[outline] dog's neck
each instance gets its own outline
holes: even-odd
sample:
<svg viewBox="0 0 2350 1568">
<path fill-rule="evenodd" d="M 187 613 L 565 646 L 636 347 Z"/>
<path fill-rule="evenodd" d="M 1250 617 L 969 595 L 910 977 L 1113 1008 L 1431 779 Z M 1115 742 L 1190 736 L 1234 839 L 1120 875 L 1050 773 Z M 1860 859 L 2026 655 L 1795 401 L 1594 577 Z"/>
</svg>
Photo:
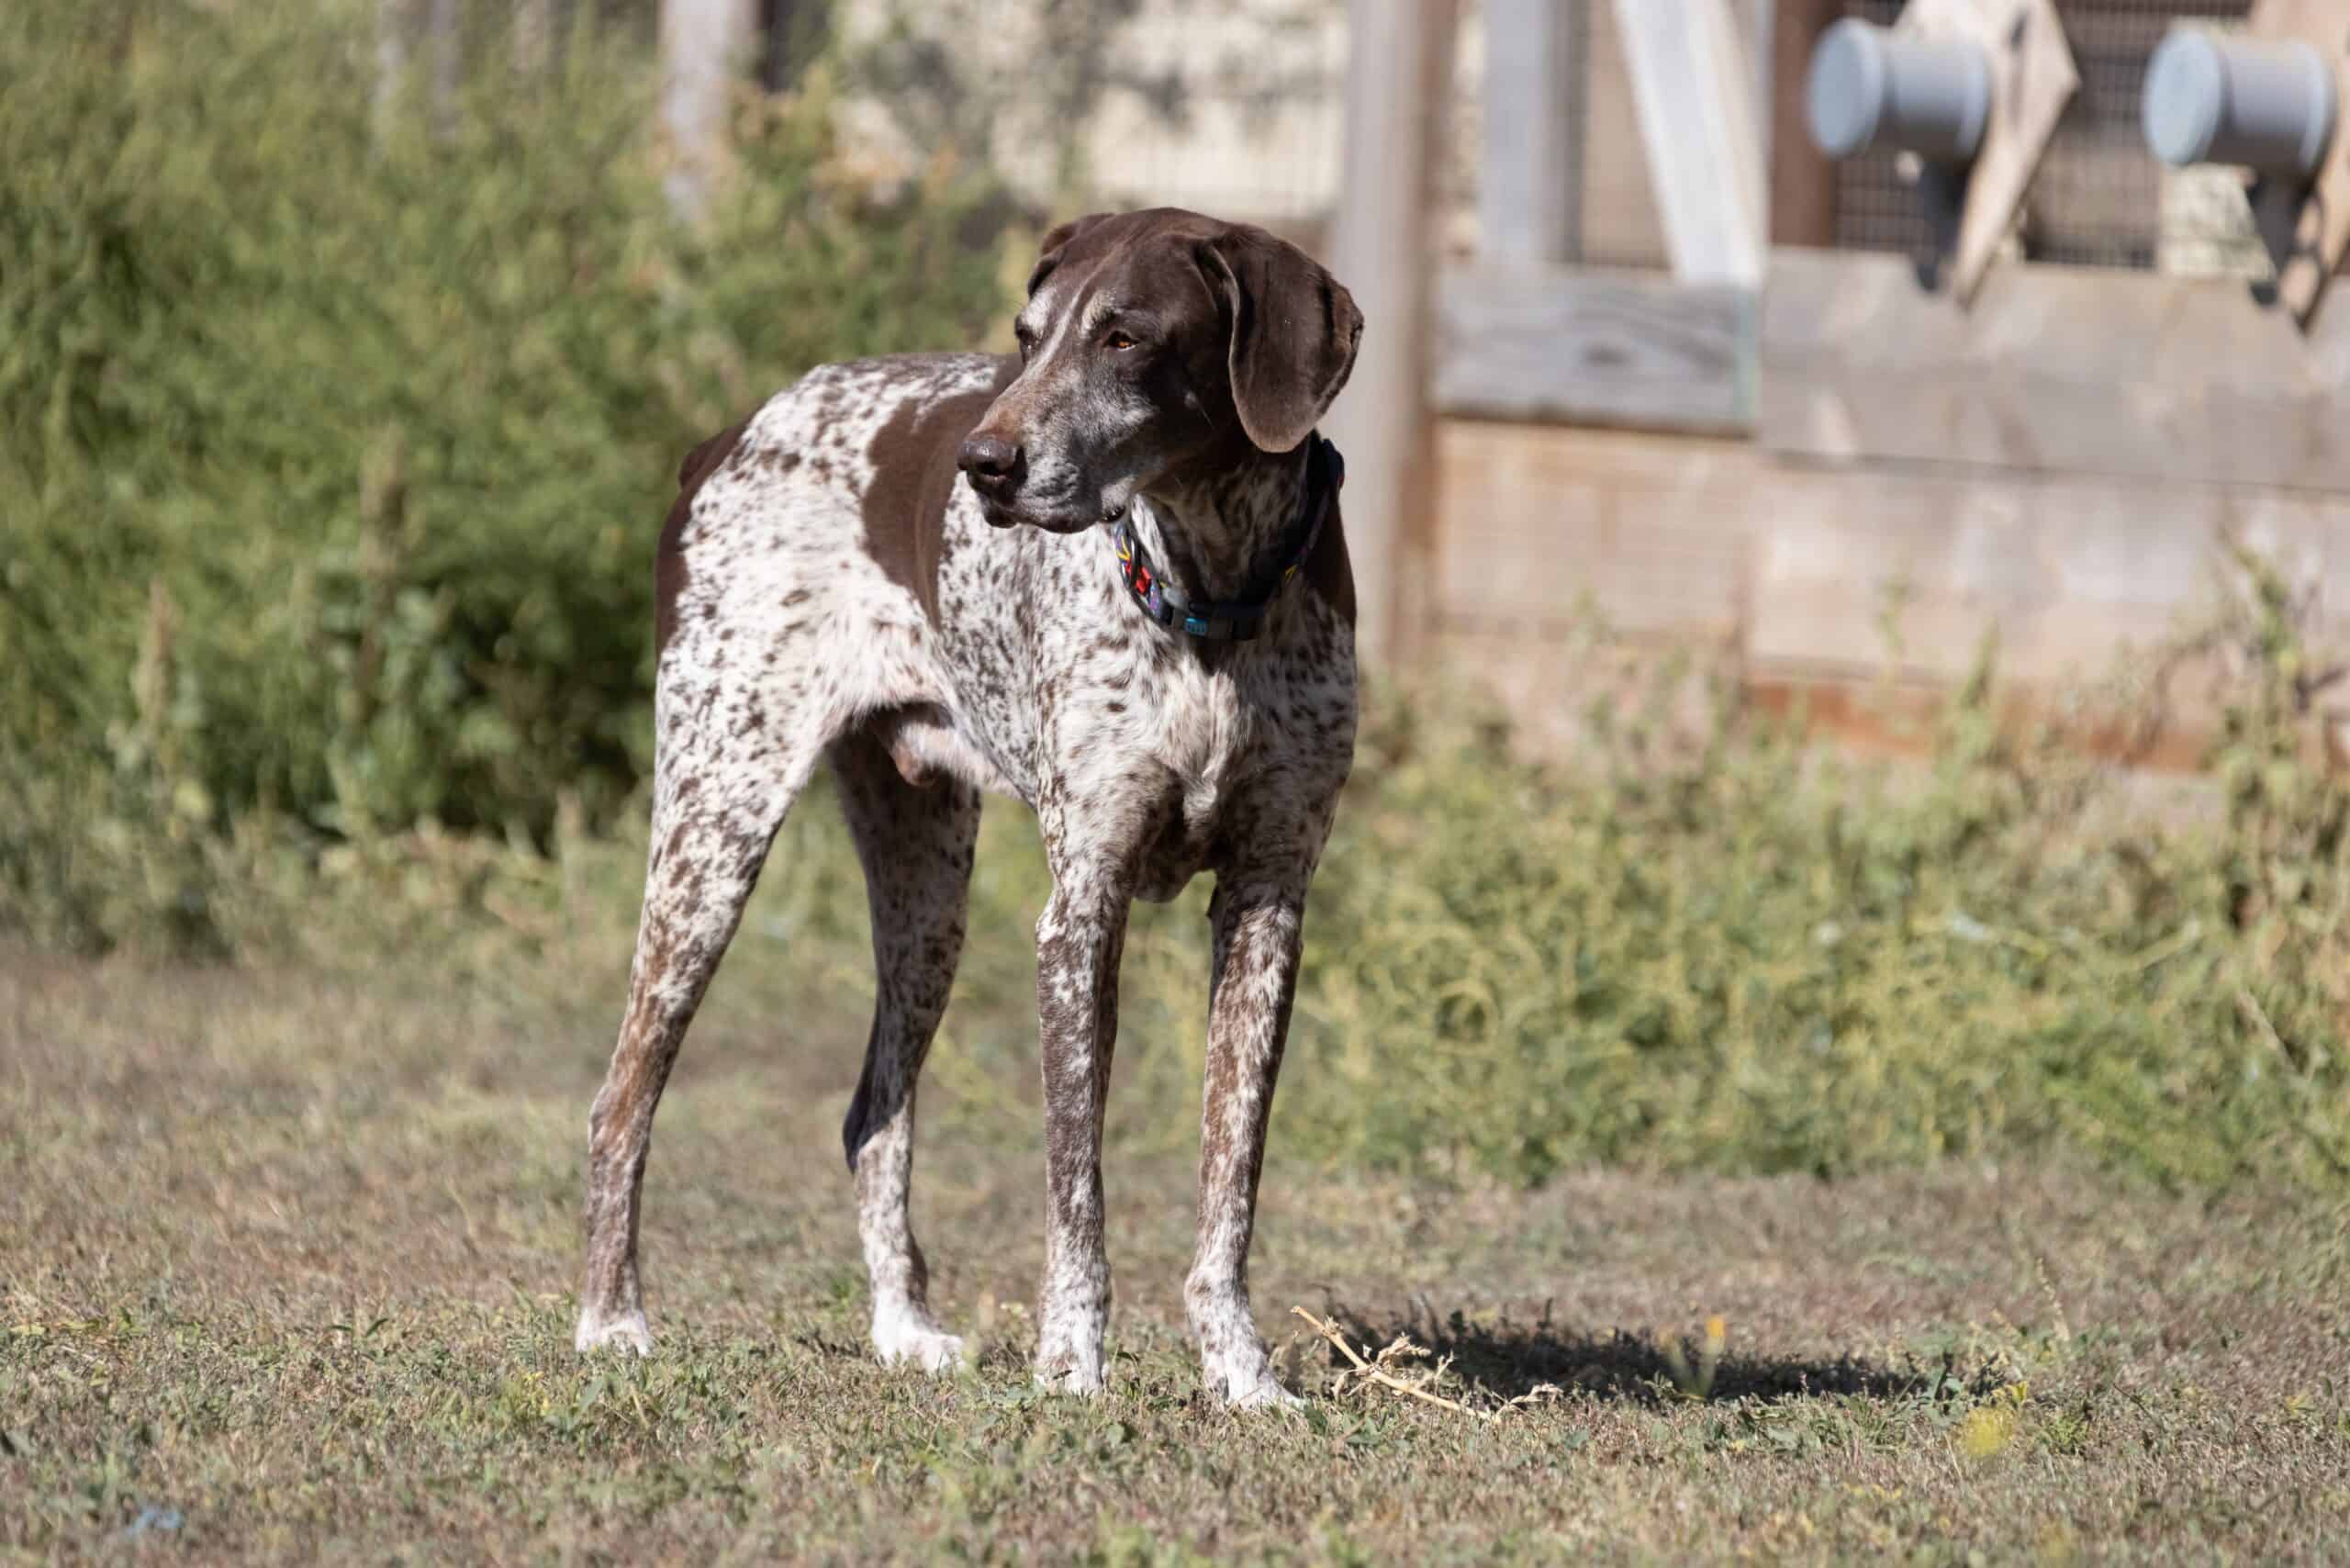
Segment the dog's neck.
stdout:
<svg viewBox="0 0 2350 1568">
<path fill-rule="evenodd" d="M 1196 476 L 1169 476 L 1138 498 L 1133 509 L 1136 530 L 1159 568 L 1191 600 L 1224 602 L 1248 599 L 1271 592 L 1299 543 L 1295 532 L 1305 502 L 1311 440 L 1288 454 L 1267 454 L 1249 447 L 1246 455 Z"/>
</svg>

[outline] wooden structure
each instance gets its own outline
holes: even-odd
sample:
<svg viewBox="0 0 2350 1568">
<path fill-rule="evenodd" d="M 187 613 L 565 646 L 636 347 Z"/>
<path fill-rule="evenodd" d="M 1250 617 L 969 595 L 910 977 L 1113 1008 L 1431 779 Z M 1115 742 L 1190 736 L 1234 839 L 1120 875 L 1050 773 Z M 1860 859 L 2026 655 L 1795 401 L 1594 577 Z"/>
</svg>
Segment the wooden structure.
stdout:
<svg viewBox="0 0 2350 1568">
<path fill-rule="evenodd" d="M 1349 17 L 1357 60 L 1348 82 L 1349 135 L 1345 185 L 1351 195 L 1337 217 L 1331 241 L 1333 262 L 1370 323 L 1424 320 L 1433 261 L 1427 213 L 1456 16 L 1451 0 L 1354 0 Z M 1426 583 L 1434 452 L 1424 400 L 1429 343 L 1424 331 L 1368 331 L 1351 377 L 1351 391 L 1327 421 L 1331 438 L 1369 469 L 1370 483 L 1351 485 L 1345 506 L 1350 546 L 1369 566 L 1360 604 L 1359 638 L 1373 657 L 1416 654 L 1431 610 L 1417 589 Z"/>
<path fill-rule="evenodd" d="M 2279 260 L 2278 293 L 2283 302 L 2303 323 L 2312 319 L 2328 284 L 2350 251 L 2350 137 L 2338 127 L 2319 177 L 2306 192 L 2271 185 L 2261 192 L 2257 202 L 2262 227 Z M 2334 62 L 2338 101 L 2350 104 L 2350 18 L 2344 18 L 2339 0 L 2259 0 L 2249 17 L 2252 31 L 2272 39 L 2296 39 L 2315 45 L 2322 58 Z"/>
<path fill-rule="evenodd" d="M 2236 535 L 2339 604 L 2350 599 L 2350 309 L 2300 331 L 2290 311 L 2264 307 L 2242 279 L 2047 265 L 1988 248 L 1970 304 L 1922 283 L 1909 257 L 1818 248 L 1833 234 L 1834 181 L 1802 131 L 1800 63 L 1842 5 L 1800 0 L 1488 0 L 1481 253 L 1438 272 L 1422 320 L 1430 355 L 1420 419 L 1438 455 L 1426 555 L 1356 551 L 1366 596 L 1423 622 L 1409 633 L 1436 654 L 1498 671 L 1531 720 L 1563 677 L 1561 638 L 1590 606 L 1620 634 L 1709 643 L 1765 695 L 1809 694 L 1818 715 L 1855 714 L 1887 675 L 1928 699 L 1966 675 L 1987 634 L 1998 638 L 2003 672 L 2030 694 L 2107 672 L 2128 647 L 2159 643 L 2220 584 L 2220 537 Z M 1614 272 L 1580 265 L 1577 161 L 1593 157 L 1563 121 L 1572 48 L 1597 40 L 1621 52 L 1669 266 Z M 1369 488 L 1408 482 L 1380 453 L 1350 445 L 1349 524 Z M 1358 36 L 1358 48 L 1418 48 L 1409 28 Z M 1339 227 L 1364 221 L 1350 179 Z M 1566 5 L 1588 4 L 1591 26 L 1565 28 Z M 1343 276 L 1365 240 L 1336 256 Z"/>
<path fill-rule="evenodd" d="M 1979 153 L 1964 175 L 1952 241 L 1951 292 L 1963 304 L 1972 304 L 2024 199 L 2080 79 L 2053 0 L 1912 0 L 1902 14 L 1900 28 L 1928 38 L 1942 38 L 1972 46 L 1990 63 L 1993 106 Z M 1928 185 L 1928 192 L 1941 189 L 1938 180 Z"/>
<path fill-rule="evenodd" d="M 699 218 L 706 207 L 709 188 L 723 153 L 728 110 L 741 68 L 753 53 L 759 14 L 756 0 L 662 0 L 659 21 L 663 77 L 661 114 L 671 158 L 664 185 L 673 207 L 684 217 Z"/>
</svg>

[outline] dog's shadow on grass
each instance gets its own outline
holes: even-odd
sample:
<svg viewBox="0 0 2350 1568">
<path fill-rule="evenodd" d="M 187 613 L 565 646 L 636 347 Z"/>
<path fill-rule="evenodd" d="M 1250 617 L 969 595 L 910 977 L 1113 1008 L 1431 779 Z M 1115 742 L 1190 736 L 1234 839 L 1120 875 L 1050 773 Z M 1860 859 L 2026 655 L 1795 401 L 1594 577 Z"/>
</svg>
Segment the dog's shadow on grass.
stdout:
<svg viewBox="0 0 2350 1568">
<path fill-rule="evenodd" d="M 1550 1320 L 1472 1322 L 1458 1311 L 1441 1320 L 1429 1312 L 1366 1316 L 1341 1309 L 1332 1319 L 1353 1345 L 1375 1351 L 1402 1336 L 1430 1353 L 1398 1369 L 1404 1375 L 1449 1357 L 1451 1372 L 1464 1383 L 1505 1402 L 1546 1389 L 1653 1406 L 1691 1395 L 1717 1401 L 1777 1401 L 1820 1395 L 1848 1395 L 1884 1400 L 1935 1396 L 1960 1391 L 1952 1366 L 1888 1367 L 1850 1355 L 1830 1359 L 1807 1359 L 1751 1352 L 1728 1345 L 1710 1364 L 1700 1342 L 1655 1340 L 1619 1328 L 1604 1334 L 1582 1332 Z M 1345 1365 L 1333 1350 L 1333 1365 Z"/>
</svg>

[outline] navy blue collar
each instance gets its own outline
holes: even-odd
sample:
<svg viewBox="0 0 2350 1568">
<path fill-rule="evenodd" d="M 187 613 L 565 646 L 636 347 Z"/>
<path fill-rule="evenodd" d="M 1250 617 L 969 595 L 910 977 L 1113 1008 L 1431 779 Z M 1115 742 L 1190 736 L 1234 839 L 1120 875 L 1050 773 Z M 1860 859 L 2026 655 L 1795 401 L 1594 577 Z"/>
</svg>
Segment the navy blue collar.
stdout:
<svg viewBox="0 0 2350 1568">
<path fill-rule="evenodd" d="M 1335 445 L 1316 433 L 1310 435 L 1305 486 L 1299 516 L 1290 532 L 1297 542 L 1271 587 L 1256 598 L 1223 602 L 1192 601 L 1162 578 L 1147 555 L 1128 512 L 1118 519 L 1113 534 L 1122 577 L 1133 599 L 1157 622 L 1206 641 L 1247 642 L 1258 636 L 1267 613 L 1314 551 L 1344 477 L 1344 461 Z"/>
</svg>

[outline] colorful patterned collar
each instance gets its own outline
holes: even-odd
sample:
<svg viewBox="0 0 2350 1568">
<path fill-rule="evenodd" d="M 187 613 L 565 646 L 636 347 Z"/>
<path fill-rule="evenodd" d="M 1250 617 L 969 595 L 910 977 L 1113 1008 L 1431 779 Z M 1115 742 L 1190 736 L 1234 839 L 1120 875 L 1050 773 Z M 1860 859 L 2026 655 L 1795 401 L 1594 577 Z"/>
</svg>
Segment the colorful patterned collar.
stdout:
<svg viewBox="0 0 2350 1568">
<path fill-rule="evenodd" d="M 1344 476 L 1344 461 L 1335 445 L 1316 433 L 1310 436 L 1305 488 L 1299 519 L 1292 531 L 1301 540 L 1270 589 L 1255 599 L 1223 602 L 1192 601 L 1161 578 L 1144 550 L 1128 513 L 1118 518 L 1113 536 L 1122 577 L 1133 599 L 1158 623 L 1206 641 L 1247 642 L 1258 636 L 1265 616 L 1315 549 Z"/>
</svg>

